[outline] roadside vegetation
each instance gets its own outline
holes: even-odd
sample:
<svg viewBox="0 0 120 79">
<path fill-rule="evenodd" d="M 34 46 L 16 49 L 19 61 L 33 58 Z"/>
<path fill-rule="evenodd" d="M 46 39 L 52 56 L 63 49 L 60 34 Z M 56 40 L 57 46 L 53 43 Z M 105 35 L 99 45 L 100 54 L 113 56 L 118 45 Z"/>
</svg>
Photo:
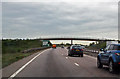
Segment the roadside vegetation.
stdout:
<svg viewBox="0 0 120 79">
<path fill-rule="evenodd" d="M 99 41 L 91 43 L 90 44 L 87 48 L 92 50 L 95 49 L 93 50 L 98 50 L 102 48 L 105 48 L 106 46 L 106 41 Z"/>
<path fill-rule="evenodd" d="M 42 47 L 42 41 L 41 41 L 38 39 L 25 39 L 27 40 L 23 39 L 13 39 L 15 40 L 11 39 L 3 39 L 2 42 L 2 67 L 5 67 L 16 61 L 18 61 L 18 60 L 30 55 L 38 51 L 33 51 L 29 53 L 23 53 L 23 51 L 29 49 L 33 48 L 37 48 Z"/>
</svg>

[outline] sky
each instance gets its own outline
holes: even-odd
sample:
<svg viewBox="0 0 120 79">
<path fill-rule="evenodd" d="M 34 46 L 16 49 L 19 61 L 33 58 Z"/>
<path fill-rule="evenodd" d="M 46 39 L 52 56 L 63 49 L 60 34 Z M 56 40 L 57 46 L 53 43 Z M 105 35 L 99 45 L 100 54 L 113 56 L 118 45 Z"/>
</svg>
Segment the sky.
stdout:
<svg viewBox="0 0 120 79">
<path fill-rule="evenodd" d="M 81 0 L 75 1 L 70 0 L 69 2 L 68 0 L 62 1 L 59 0 L 55 1 L 53 0 L 49 1 L 45 0 L 47 1 L 40 0 L 42 1 L 34 0 L 23 0 L 25 1 L 17 0 L 4 0 L 2 3 L 2 38 L 31 38 L 50 37 L 74 37 L 100 38 L 102 39 L 103 38 L 118 39 L 118 0 L 93 0 L 93 2 L 88 2 L 88 0 L 82 1 Z M 59 41 L 54 41 L 52 42 L 56 43 Z M 75 41 L 76 44 L 79 41 Z M 65 41 L 63 42 L 67 42 L 69 41 Z M 84 43 L 84 41 L 81 42 Z"/>
</svg>

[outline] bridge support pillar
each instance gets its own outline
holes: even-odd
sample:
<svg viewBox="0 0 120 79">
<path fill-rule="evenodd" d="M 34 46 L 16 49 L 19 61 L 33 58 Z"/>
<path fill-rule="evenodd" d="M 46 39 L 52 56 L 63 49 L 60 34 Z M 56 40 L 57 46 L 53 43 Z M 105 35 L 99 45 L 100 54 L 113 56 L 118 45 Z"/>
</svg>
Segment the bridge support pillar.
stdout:
<svg viewBox="0 0 120 79">
<path fill-rule="evenodd" d="M 71 45 L 73 45 L 73 40 L 71 40 Z"/>
</svg>

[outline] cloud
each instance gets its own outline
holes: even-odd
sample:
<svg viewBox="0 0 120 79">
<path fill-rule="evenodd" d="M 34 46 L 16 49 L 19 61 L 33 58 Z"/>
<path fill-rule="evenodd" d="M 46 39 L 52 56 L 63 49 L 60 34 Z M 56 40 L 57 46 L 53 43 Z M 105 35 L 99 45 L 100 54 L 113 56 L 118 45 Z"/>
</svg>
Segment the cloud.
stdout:
<svg viewBox="0 0 120 79">
<path fill-rule="evenodd" d="M 120 0 L 91 0 L 93 1 L 87 0 L 5 0 L 1 2 L 118 2 Z"/>
<path fill-rule="evenodd" d="M 118 16 L 117 13 L 117 3 L 115 2 L 99 2 L 91 3 L 83 2 L 75 3 L 77 2 L 72 3 L 68 2 L 41 2 L 37 3 L 31 2 L 15 2 L 13 3 L 9 2 L 5 2 L 2 7 L 3 9 L 3 38 L 28 38 L 45 37 L 62 37 L 60 36 L 69 37 L 83 37 L 106 38 L 117 38 L 117 28 L 118 30 L 117 23 Z"/>
</svg>

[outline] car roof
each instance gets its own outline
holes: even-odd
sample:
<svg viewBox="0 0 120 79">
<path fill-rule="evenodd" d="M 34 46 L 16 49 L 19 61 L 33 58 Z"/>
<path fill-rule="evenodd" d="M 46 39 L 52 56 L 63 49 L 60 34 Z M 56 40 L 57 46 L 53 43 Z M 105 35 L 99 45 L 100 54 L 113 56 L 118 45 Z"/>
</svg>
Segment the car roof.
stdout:
<svg viewBox="0 0 120 79">
<path fill-rule="evenodd" d="M 71 45 L 74 46 L 82 46 L 80 45 Z"/>
</svg>

